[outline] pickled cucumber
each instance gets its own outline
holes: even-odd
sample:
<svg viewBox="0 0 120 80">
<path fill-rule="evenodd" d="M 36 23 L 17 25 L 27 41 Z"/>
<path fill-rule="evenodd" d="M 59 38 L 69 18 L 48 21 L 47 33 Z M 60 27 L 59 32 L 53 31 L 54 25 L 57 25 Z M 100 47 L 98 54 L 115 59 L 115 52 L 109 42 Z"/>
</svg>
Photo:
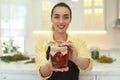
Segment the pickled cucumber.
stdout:
<svg viewBox="0 0 120 80">
<path fill-rule="evenodd" d="M 110 57 L 108 57 L 104 55 L 100 57 L 97 59 L 98 62 L 103 63 L 113 63 L 111 62 L 116 61 Z"/>
</svg>

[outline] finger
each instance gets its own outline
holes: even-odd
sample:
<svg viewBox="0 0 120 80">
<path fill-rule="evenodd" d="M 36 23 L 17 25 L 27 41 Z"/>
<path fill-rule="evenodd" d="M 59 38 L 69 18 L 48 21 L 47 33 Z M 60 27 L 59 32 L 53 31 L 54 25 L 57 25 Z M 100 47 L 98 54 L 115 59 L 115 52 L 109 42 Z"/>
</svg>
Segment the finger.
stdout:
<svg viewBox="0 0 120 80">
<path fill-rule="evenodd" d="M 58 45 L 60 46 L 69 46 L 69 43 L 64 42 L 60 44 Z"/>
<path fill-rule="evenodd" d="M 69 67 L 67 67 L 63 69 L 65 70 L 63 71 L 68 71 L 69 69 Z"/>
<path fill-rule="evenodd" d="M 69 70 L 69 67 L 64 67 L 66 68 L 59 68 L 61 69 L 55 68 L 53 68 L 53 71 L 58 72 L 58 71 L 61 72 L 65 72 Z"/>
<path fill-rule="evenodd" d="M 48 64 L 52 70 L 52 64 L 50 60 L 48 60 Z"/>
<path fill-rule="evenodd" d="M 53 71 L 58 72 L 63 72 L 65 70 L 61 69 L 53 68 Z"/>
</svg>

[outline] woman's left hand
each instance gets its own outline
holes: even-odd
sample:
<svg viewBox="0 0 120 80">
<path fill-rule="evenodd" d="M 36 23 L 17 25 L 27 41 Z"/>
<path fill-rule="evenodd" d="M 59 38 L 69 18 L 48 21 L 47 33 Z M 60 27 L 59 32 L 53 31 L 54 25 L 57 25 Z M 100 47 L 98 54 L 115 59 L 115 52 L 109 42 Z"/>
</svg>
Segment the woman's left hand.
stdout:
<svg viewBox="0 0 120 80">
<path fill-rule="evenodd" d="M 77 58 L 78 54 L 76 49 L 73 43 L 71 42 L 62 42 L 62 43 L 58 45 L 60 46 L 67 46 L 68 47 L 69 55 L 69 60 L 73 61 L 74 62 Z"/>
</svg>

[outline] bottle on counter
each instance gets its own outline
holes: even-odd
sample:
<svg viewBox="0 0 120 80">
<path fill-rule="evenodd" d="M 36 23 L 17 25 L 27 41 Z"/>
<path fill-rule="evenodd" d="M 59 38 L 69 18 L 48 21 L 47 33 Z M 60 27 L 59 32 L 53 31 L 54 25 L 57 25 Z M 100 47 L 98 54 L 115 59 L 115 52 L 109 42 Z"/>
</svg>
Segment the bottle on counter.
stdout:
<svg viewBox="0 0 120 80">
<path fill-rule="evenodd" d="M 91 53 L 91 57 L 95 60 L 99 58 L 99 48 L 93 47 L 95 48 L 91 48 L 90 53 Z"/>
</svg>

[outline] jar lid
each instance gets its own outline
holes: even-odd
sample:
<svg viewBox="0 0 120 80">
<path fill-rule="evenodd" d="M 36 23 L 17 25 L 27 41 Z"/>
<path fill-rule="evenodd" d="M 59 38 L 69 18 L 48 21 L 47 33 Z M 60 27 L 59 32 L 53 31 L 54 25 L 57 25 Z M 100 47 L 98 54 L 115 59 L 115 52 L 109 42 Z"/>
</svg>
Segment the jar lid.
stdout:
<svg viewBox="0 0 120 80">
<path fill-rule="evenodd" d="M 61 46 L 63 47 L 59 46 L 61 47 L 57 46 L 50 46 L 51 48 L 50 53 L 53 57 L 57 52 L 61 52 L 63 55 L 67 54 L 67 46 Z"/>
</svg>

